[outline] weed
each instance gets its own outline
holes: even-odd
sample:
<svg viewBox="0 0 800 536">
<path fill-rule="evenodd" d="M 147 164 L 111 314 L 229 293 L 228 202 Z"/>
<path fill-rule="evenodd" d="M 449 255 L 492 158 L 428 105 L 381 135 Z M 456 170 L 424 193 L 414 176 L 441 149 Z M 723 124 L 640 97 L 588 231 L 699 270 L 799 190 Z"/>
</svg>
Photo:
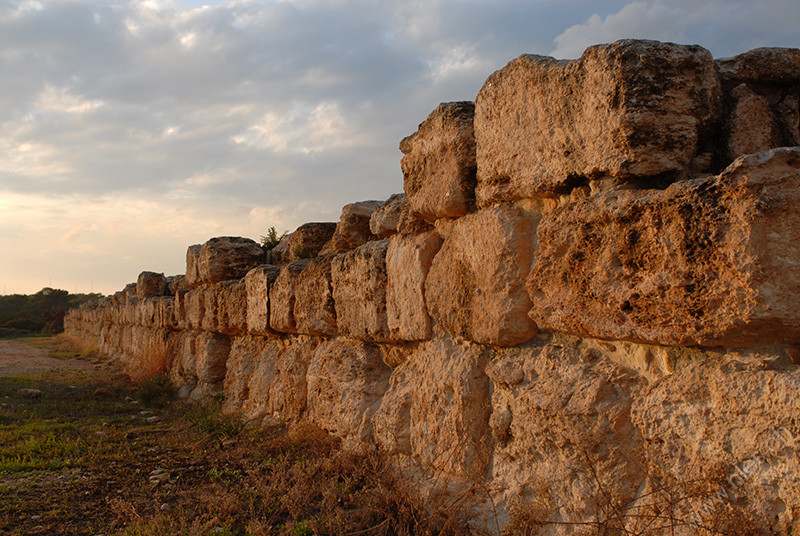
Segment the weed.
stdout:
<svg viewBox="0 0 800 536">
<path fill-rule="evenodd" d="M 188 415 L 188 419 L 192 427 L 202 434 L 204 434 L 211 439 L 235 439 L 241 436 L 245 429 L 249 421 L 243 420 L 241 416 L 237 414 L 227 414 L 220 411 L 218 405 L 214 405 L 206 403 L 195 405 Z"/>
<path fill-rule="evenodd" d="M 148 406 L 163 407 L 176 398 L 176 389 L 167 375 L 162 374 L 149 378 L 145 378 L 139 382 L 137 390 L 137 398 L 144 404 Z"/>
</svg>

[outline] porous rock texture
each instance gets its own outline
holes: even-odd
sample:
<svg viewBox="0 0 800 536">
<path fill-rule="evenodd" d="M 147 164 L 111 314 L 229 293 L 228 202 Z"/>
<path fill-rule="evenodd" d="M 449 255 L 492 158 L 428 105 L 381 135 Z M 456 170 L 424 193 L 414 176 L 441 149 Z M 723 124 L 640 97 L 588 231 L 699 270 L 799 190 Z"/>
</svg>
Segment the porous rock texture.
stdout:
<svg viewBox="0 0 800 536">
<path fill-rule="evenodd" d="M 623 40 L 616 43 L 589 47 L 578 60 L 568 61 L 541 56 L 523 55 L 489 77 L 479 93 L 475 105 L 475 134 L 477 146 L 477 201 L 482 207 L 496 201 L 550 195 L 566 191 L 581 180 L 605 176 L 620 177 L 651 177 L 687 169 L 721 114 L 721 86 L 715 65 L 709 52 L 701 47 L 635 40 Z"/>
<path fill-rule="evenodd" d="M 223 397 L 223 410 L 263 423 L 316 426 L 343 440 L 348 449 L 377 449 L 433 510 L 459 511 L 478 533 L 704 535 L 711 534 L 787 534 L 800 530 L 800 469 L 797 462 L 800 397 L 800 165 L 799 50 L 763 48 L 715 62 L 701 47 L 628 40 L 590 48 L 574 62 L 524 55 L 490 77 L 478 96 L 472 121 L 469 102 L 440 105 L 403 145 L 406 195 L 347 205 L 333 235 L 331 224 L 306 224 L 283 239 L 267 260 L 264 249 L 250 239 L 219 238 L 188 248 L 185 277 L 146 272 L 122 291 L 67 313 L 66 336 L 115 357 L 133 379 L 167 373 L 183 398 Z M 477 164 L 477 205 L 471 202 L 470 151 Z"/>
<path fill-rule="evenodd" d="M 441 218 L 451 218 L 465 215 L 474 203 L 475 177 L 476 173 L 475 136 L 473 125 L 474 103 L 466 102 L 441 103 L 419 127 L 417 132 L 401 141 L 400 148 L 404 155 L 401 162 L 404 178 L 404 189 L 408 197 L 412 212 L 423 219 L 435 220 Z"/>
<path fill-rule="evenodd" d="M 556 209 L 539 226 L 537 261 L 528 278 L 528 288 L 533 304 L 529 315 L 544 329 L 582 334 L 592 337 L 643 341 L 667 345 L 718 345 L 741 346 L 800 341 L 800 264 L 800 245 L 797 240 L 800 218 L 796 208 L 800 195 L 800 148 L 784 148 L 739 158 L 722 175 L 675 183 L 665 190 L 605 192 Z"/>
</svg>

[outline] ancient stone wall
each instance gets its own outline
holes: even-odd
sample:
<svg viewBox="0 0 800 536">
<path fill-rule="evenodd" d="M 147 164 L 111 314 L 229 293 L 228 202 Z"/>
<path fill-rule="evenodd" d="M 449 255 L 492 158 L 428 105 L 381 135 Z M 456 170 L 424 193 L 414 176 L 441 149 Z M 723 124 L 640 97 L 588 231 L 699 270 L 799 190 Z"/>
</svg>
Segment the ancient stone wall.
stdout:
<svg viewBox="0 0 800 536">
<path fill-rule="evenodd" d="M 717 61 L 702 47 L 627 40 L 590 48 L 574 62 L 523 54 L 489 77 L 474 102 L 442 103 L 401 145 L 405 195 L 345 206 L 338 224 L 305 224 L 269 252 L 249 239 L 222 237 L 188 249 L 186 274 L 169 278 L 147 271 L 121 292 L 69 313 L 64 323 L 69 337 L 117 357 L 135 378 L 167 372 L 186 398 L 222 393 L 225 410 L 268 421 L 317 424 L 355 448 L 380 448 L 434 503 L 448 501 L 469 513 L 475 526 L 495 530 L 527 520 L 542 534 L 568 534 L 592 526 L 633 533 L 695 534 L 738 521 L 766 534 L 783 533 L 800 521 L 800 104 L 800 50 L 760 49 Z"/>
</svg>

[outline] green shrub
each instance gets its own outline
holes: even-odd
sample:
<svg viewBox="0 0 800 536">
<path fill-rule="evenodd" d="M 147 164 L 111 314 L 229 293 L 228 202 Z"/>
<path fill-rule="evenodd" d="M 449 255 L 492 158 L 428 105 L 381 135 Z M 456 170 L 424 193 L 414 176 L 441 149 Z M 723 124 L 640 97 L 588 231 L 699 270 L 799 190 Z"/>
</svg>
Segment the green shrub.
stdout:
<svg viewBox="0 0 800 536">
<path fill-rule="evenodd" d="M 153 377 L 144 379 L 138 384 L 137 397 L 141 403 L 150 406 L 163 407 L 176 398 L 176 389 L 167 375 L 162 374 Z"/>
</svg>

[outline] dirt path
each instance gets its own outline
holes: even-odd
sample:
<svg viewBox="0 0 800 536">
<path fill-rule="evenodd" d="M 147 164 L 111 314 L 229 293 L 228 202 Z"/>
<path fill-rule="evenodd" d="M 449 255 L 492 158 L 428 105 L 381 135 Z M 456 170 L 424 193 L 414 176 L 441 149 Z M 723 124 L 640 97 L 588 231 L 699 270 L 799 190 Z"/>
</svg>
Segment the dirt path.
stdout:
<svg viewBox="0 0 800 536">
<path fill-rule="evenodd" d="M 57 358 L 49 357 L 48 351 L 23 340 L 0 340 L 0 376 L 8 376 L 58 370 L 92 370 L 94 366 L 90 361 L 83 359 Z"/>
</svg>

